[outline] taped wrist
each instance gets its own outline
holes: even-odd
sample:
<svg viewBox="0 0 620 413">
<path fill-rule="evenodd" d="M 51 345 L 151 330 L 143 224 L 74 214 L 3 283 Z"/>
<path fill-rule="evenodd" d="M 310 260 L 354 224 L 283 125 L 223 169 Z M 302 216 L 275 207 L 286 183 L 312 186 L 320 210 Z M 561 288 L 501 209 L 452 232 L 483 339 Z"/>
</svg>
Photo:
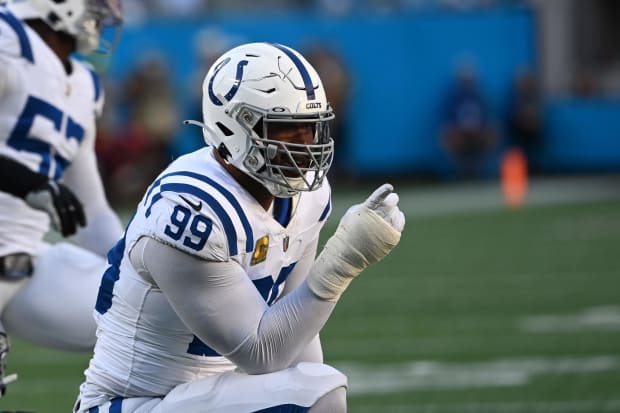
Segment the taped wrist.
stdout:
<svg viewBox="0 0 620 413">
<path fill-rule="evenodd" d="M 313 266 L 307 279 L 307 283 L 314 294 L 323 299 L 334 302 L 338 300 L 353 278 L 360 274 L 364 269 L 382 259 L 398 244 L 401 234 L 376 213 L 365 207 L 359 207 L 344 216 L 334 235 L 329 239 Z"/>
</svg>

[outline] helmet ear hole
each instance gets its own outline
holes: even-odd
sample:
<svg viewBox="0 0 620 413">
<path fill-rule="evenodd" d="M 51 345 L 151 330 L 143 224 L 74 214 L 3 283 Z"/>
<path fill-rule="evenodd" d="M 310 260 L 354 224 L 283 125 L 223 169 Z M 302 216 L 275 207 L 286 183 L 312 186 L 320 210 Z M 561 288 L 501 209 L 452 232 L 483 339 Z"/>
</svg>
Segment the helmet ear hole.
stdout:
<svg viewBox="0 0 620 413">
<path fill-rule="evenodd" d="M 52 26 L 53 26 L 57 25 L 60 21 L 60 19 L 56 13 L 52 12 L 50 12 L 47 16 L 47 21 L 49 21 Z"/>
<path fill-rule="evenodd" d="M 217 149 L 220 156 L 225 159 L 228 159 L 231 155 L 230 153 L 224 144 L 225 143 L 221 143 Z"/>
</svg>

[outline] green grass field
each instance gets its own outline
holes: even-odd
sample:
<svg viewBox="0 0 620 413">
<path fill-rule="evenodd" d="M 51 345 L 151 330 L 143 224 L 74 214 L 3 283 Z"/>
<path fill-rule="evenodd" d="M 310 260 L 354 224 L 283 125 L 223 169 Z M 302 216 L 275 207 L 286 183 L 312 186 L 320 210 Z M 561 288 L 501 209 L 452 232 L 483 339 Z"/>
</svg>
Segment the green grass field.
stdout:
<svg viewBox="0 0 620 413">
<path fill-rule="evenodd" d="M 436 413 L 536 412 L 579 413 L 620 412 L 620 199 L 527 207 L 517 211 L 500 208 L 478 211 L 410 217 L 401 243 L 388 259 L 371 269 L 351 285 L 322 333 L 326 361 L 342 369 L 350 378 L 349 412 L 431 412 Z M 0 410 L 21 410 L 40 412 L 69 412 L 89 356 L 47 351 L 14 340 L 9 369 L 21 375 L 0 404 Z M 325 233 L 331 233 L 337 221 L 334 217 Z"/>
</svg>

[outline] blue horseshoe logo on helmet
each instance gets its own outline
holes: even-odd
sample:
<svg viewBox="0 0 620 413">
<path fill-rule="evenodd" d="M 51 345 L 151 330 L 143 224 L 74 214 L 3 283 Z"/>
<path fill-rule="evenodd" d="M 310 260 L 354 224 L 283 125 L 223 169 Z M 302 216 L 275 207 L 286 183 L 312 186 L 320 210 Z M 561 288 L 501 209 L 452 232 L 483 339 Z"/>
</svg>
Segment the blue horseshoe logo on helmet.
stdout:
<svg viewBox="0 0 620 413">
<path fill-rule="evenodd" d="M 226 100 L 230 101 L 234 96 L 237 92 L 243 76 L 244 67 L 249 63 L 247 60 L 241 60 L 237 65 L 236 75 L 234 84 L 224 97 Z M 223 104 L 215 95 L 213 91 L 213 83 L 215 78 L 219 72 L 226 64 L 230 62 L 231 58 L 229 57 L 218 64 L 218 66 L 214 70 L 213 74 L 209 81 L 208 90 L 208 94 L 211 101 L 217 106 L 222 106 Z"/>
</svg>

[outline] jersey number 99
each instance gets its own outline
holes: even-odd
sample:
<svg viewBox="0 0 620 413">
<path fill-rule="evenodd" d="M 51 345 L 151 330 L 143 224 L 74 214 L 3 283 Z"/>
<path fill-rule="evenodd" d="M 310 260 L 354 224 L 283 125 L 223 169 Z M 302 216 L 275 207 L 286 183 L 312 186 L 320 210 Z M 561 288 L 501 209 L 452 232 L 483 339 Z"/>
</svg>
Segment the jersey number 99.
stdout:
<svg viewBox="0 0 620 413">
<path fill-rule="evenodd" d="M 183 236 L 183 245 L 198 251 L 204 247 L 212 229 L 212 221 L 204 216 L 192 214 L 191 210 L 181 205 L 176 205 L 170 217 L 170 225 L 166 225 L 164 233 L 175 241 L 179 241 Z M 189 233 L 186 231 L 189 224 Z"/>
</svg>

